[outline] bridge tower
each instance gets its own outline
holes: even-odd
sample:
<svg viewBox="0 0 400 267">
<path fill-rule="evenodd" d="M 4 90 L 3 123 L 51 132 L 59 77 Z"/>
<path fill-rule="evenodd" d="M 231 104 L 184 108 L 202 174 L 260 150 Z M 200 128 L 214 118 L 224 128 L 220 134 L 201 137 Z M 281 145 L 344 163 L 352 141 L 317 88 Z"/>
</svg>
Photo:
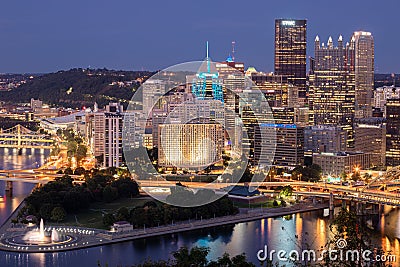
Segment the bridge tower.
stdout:
<svg viewBox="0 0 400 267">
<path fill-rule="evenodd" d="M 21 138 L 21 126 L 19 123 L 17 126 L 17 149 L 18 149 L 22 148 L 21 143 L 22 143 Z"/>
<path fill-rule="evenodd" d="M 13 182 L 11 181 L 6 181 L 6 185 L 5 189 L 6 193 L 7 196 L 12 197 L 13 193 Z"/>
<path fill-rule="evenodd" d="M 334 199 L 332 191 L 330 194 L 329 201 L 329 210 L 332 211 L 334 210 Z"/>
</svg>

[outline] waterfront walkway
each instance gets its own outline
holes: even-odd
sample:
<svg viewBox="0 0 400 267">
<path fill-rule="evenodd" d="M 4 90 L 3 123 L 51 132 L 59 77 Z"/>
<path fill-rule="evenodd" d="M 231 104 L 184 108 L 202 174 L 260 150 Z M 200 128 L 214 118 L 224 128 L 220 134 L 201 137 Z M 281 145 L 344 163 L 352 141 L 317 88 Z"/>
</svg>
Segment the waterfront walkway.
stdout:
<svg viewBox="0 0 400 267">
<path fill-rule="evenodd" d="M 316 205 L 301 203 L 293 206 L 282 208 L 272 208 L 242 209 L 240 213 L 236 215 L 226 216 L 200 220 L 178 222 L 173 224 L 156 227 L 136 229 L 129 231 L 120 233 L 94 229 L 90 229 L 79 227 L 53 227 L 73 237 L 73 241 L 67 244 L 52 244 L 39 246 L 17 245 L 12 242 L 14 238 L 25 234 L 27 230 L 19 228 L 13 228 L 9 222 L 5 223 L 2 228 L 2 233 L 0 241 L 0 250 L 29 253 L 30 252 L 56 252 L 86 248 L 122 242 L 138 239 L 200 229 L 224 225 L 234 224 L 262 219 L 266 218 L 279 217 L 292 214 L 318 210 L 328 208 L 328 204 L 320 204 Z M 11 220 L 12 216 L 8 219 Z"/>
</svg>

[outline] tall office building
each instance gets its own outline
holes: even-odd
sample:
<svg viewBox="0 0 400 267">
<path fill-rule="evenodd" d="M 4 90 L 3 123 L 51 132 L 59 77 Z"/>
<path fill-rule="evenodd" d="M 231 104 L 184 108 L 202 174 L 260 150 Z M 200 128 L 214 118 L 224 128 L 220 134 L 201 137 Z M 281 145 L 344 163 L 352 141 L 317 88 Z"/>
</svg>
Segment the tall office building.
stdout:
<svg viewBox="0 0 400 267">
<path fill-rule="evenodd" d="M 355 94 L 354 79 L 352 74 L 349 69 L 347 62 L 349 50 L 348 46 L 344 47 L 342 36 L 338 37 L 338 45 L 334 46 L 331 36 L 326 44 L 321 44 L 318 35 L 315 40 L 315 53 L 309 77 L 309 105 L 311 112 L 310 121 L 315 125 L 341 125 L 347 132 L 348 147 L 353 146 L 353 126 L 355 107 Z"/>
<path fill-rule="evenodd" d="M 259 125 L 259 130 L 255 134 L 256 138 L 255 145 L 255 157 L 259 159 L 259 165 L 270 165 L 271 164 L 276 167 L 285 168 L 292 168 L 304 164 L 304 128 L 293 124 L 276 124 L 264 123 Z M 275 147 L 275 154 L 272 156 L 265 154 L 263 158 L 256 155 L 261 151 L 260 147 L 266 149 L 265 151 L 272 151 L 272 148 Z M 276 137 L 276 144 L 271 143 L 269 140 Z M 261 134 L 265 138 L 260 138 Z M 265 160 L 265 156 L 267 156 L 267 160 Z"/>
<path fill-rule="evenodd" d="M 396 166 L 400 165 L 400 99 L 388 99 L 386 105 L 386 119 L 387 123 L 386 128 L 386 166 Z"/>
<path fill-rule="evenodd" d="M 280 75 L 287 76 L 289 82 L 298 87 L 300 100 L 305 99 L 307 95 L 306 88 L 306 36 L 307 20 L 277 19 L 275 21 L 275 69 L 274 71 L 276 75 Z"/>
<path fill-rule="evenodd" d="M 355 87 L 356 118 L 365 118 L 372 117 L 372 97 L 374 86 L 374 40 L 372 35 L 370 32 L 358 31 L 353 34 L 351 39 L 349 48 L 351 52 L 349 60 L 351 69 L 354 73 Z"/>
</svg>

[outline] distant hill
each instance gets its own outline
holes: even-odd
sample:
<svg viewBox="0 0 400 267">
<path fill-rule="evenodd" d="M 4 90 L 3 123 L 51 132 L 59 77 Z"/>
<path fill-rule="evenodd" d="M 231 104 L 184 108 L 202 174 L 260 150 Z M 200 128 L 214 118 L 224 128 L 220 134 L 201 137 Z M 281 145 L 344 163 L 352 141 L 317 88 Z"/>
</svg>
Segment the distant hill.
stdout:
<svg viewBox="0 0 400 267">
<path fill-rule="evenodd" d="M 98 102 L 100 108 L 111 101 L 119 101 L 126 104 L 131 98 L 141 82 L 145 80 L 153 74 L 152 72 L 140 71 L 118 71 L 103 69 L 92 70 L 86 69 L 73 69 L 66 71 L 61 71 L 54 73 L 46 74 L 27 80 L 27 82 L 10 91 L 0 91 L 0 101 L 15 103 L 29 102 L 31 98 L 39 99 L 48 104 L 53 105 L 78 108 L 85 106 L 92 106 L 94 102 Z"/>
</svg>

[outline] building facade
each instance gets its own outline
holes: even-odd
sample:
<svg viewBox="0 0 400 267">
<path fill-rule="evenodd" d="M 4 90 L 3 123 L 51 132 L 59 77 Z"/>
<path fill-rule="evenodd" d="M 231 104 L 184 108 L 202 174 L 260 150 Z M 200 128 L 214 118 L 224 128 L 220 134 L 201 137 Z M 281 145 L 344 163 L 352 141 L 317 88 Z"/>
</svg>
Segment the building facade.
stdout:
<svg viewBox="0 0 400 267">
<path fill-rule="evenodd" d="M 350 152 L 340 152 L 336 153 L 313 153 L 313 163 L 319 165 L 322 169 L 323 175 L 329 175 L 339 177 L 343 173 L 349 173 L 354 172 L 355 168 L 364 169 L 368 169 L 372 167 L 377 166 L 376 163 L 380 160 L 375 153 Z"/>
<path fill-rule="evenodd" d="M 300 165 L 304 165 L 304 128 L 293 124 L 260 124 L 260 131 L 262 135 L 262 138 L 256 138 L 256 146 L 261 143 L 263 149 L 269 149 L 266 151 L 273 151 L 275 145 L 275 153 L 273 157 L 272 164 L 268 159 L 267 162 L 264 158 L 260 158 L 260 162 L 265 165 L 270 164 L 276 167 L 290 169 Z M 276 144 L 270 142 L 271 138 L 276 138 Z M 259 148 L 254 150 L 257 152 L 261 149 Z M 269 159 L 269 155 L 265 156 Z"/>
<path fill-rule="evenodd" d="M 314 126 L 306 127 L 304 131 L 304 146 L 306 155 L 310 156 L 314 153 L 321 153 L 323 152 L 328 153 L 332 153 L 341 151 L 345 151 L 347 147 L 347 132 L 343 130 L 343 128 L 339 126 L 323 125 Z"/>
<path fill-rule="evenodd" d="M 386 163 L 387 166 L 396 166 L 400 165 L 400 99 L 388 99 L 386 105 Z"/>
<path fill-rule="evenodd" d="M 376 164 L 384 167 L 386 159 L 386 128 L 383 123 L 369 124 L 365 124 L 357 123 L 355 126 L 355 144 L 354 149 L 356 151 L 375 154 L 379 159 L 379 163 Z"/>
<path fill-rule="evenodd" d="M 159 125 L 159 137 L 158 160 L 159 166 L 166 167 L 175 167 L 194 170 L 200 170 L 221 160 L 224 146 L 223 129 L 221 125 L 217 124 L 167 124 Z"/>
</svg>

